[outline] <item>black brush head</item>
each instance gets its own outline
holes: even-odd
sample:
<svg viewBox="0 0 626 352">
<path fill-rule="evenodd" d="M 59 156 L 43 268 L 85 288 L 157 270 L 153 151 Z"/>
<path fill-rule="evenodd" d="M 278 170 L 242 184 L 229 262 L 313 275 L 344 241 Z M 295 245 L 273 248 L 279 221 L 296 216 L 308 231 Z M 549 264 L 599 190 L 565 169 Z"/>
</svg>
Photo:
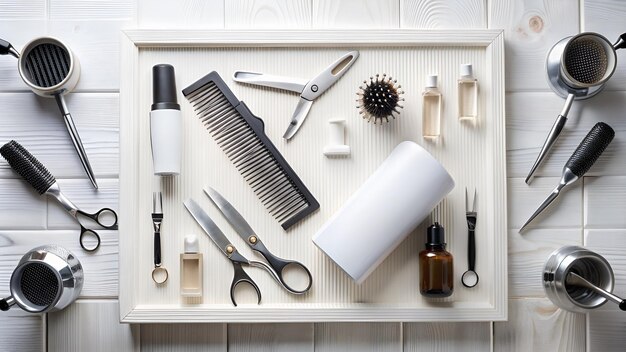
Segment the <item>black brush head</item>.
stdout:
<svg viewBox="0 0 626 352">
<path fill-rule="evenodd" d="M 18 142 L 12 140 L 0 148 L 0 155 L 5 158 L 13 170 L 16 172 L 25 180 L 40 194 L 45 193 L 56 181 L 55 177 L 48 171 L 44 165 L 40 162 Z"/>
<path fill-rule="evenodd" d="M 609 125 L 603 122 L 598 122 L 589 132 L 581 142 L 565 165 L 565 167 L 570 169 L 576 176 L 581 177 L 590 169 L 614 138 L 615 132 Z"/>
<path fill-rule="evenodd" d="M 397 81 L 389 77 L 385 74 L 382 75 L 376 74 L 377 75 L 370 77 L 369 83 L 367 80 L 363 81 L 364 85 L 359 87 L 358 95 L 360 99 L 357 99 L 359 112 L 368 122 L 374 119 L 373 123 L 388 121 L 390 117 L 395 118 L 394 114 L 399 114 L 399 108 L 403 108 L 399 103 L 404 100 L 401 96 L 404 92 L 400 89 L 401 85 L 397 85 Z"/>
</svg>

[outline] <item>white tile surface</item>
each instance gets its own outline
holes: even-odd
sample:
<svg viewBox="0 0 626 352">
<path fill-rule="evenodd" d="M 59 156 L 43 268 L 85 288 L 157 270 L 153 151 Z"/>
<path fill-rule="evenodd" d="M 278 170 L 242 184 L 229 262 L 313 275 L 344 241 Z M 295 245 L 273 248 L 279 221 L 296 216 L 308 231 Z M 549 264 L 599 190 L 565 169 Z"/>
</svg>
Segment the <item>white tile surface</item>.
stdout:
<svg viewBox="0 0 626 352">
<path fill-rule="evenodd" d="M 589 229 L 614 228 L 626 228 L 626 198 L 626 176 L 602 176 L 598 177 L 586 177 L 584 181 L 585 183 L 585 228 Z"/>
<path fill-rule="evenodd" d="M 227 343 L 227 328 L 225 324 L 143 324 L 140 326 L 141 334 L 141 352 L 225 352 L 228 350 Z"/>
<path fill-rule="evenodd" d="M 303 323 L 305 324 L 228 324 L 228 350 L 231 352 L 288 352 L 292 351 L 305 352 L 314 350 L 314 324 Z"/>
<path fill-rule="evenodd" d="M 483 0 L 470 0 L 456 1 L 434 0 L 400 0 L 401 11 L 400 16 L 400 27 L 405 28 L 487 28 L 487 2 Z"/>
<path fill-rule="evenodd" d="M 249 28 L 270 28 L 274 29 L 279 28 L 311 28 L 311 0 L 227 0 L 225 4 L 224 14 L 225 18 L 224 23 L 226 29 Z"/>
<path fill-rule="evenodd" d="M 321 352 L 374 352 L 393 351 L 398 352 L 402 351 L 402 339 L 401 324 L 397 323 L 319 323 L 315 325 L 315 350 Z"/>
<path fill-rule="evenodd" d="M 468 352 L 477 351 L 486 351 L 490 350 L 492 341 L 492 323 L 405 323 L 403 326 L 403 351 L 406 352 L 464 351 Z"/>
</svg>

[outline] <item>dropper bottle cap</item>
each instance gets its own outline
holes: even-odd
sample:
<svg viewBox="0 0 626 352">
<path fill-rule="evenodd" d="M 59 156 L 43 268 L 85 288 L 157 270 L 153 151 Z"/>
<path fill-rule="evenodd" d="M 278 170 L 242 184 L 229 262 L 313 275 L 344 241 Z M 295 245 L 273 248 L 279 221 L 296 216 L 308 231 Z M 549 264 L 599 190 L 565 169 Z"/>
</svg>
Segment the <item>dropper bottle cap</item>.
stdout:
<svg viewBox="0 0 626 352">
<path fill-rule="evenodd" d="M 427 232 L 427 237 L 426 244 L 427 246 L 440 245 L 445 245 L 445 232 L 443 227 L 436 221 L 434 224 L 428 227 Z"/>
<path fill-rule="evenodd" d="M 460 69 L 460 73 L 462 77 L 472 77 L 473 75 L 473 68 L 472 64 L 468 63 L 466 64 L 461 64 Z"/>
<path fill-rule="evenodd" d="M 184 244 L 184 249 L 185 253 L 198 253 L 199 251 L 198 237 L 194 234 L 190 234 L 185 237 Z"/>
<path fill-rule="evenodd" d="M 426 88 L 437 88 L 437 85 L 438 75 L 430 75 L 427 77 Z"/>
</svg>

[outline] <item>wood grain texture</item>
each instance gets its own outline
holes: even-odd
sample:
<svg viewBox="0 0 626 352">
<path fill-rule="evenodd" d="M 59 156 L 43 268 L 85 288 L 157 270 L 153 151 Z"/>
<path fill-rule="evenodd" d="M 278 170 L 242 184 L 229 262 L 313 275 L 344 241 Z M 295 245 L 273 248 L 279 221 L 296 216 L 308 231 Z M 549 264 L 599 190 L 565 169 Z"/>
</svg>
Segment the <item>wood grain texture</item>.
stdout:
<svg viewBox="0 0 626 352">
<path fill-rule="evenodd" d="M 614 43 L 619 35 L 626 32 L 626 27 L 624 24 L 624 18 L 626 18 L 626 2 L 619 0 L 583 0 L 584 8 L 583 30 L 597 32 L 605 36 L 610 42 Z M 618 62 L 615 73 L 607 83 L 606 90 L 626 90 L 626 66 L 624 58 L 624 49 L 618 52 Z"/>
<path fill-rule="evenodd" d="M 45 197 L 41 196 L 26 182 L 19 179 L 0 179 L 0 193 L 3 197 L 0 197 L 0 230 L 23 229 L 30 229 L 34 230 L 46 228 L 46 216 L 47 210 Z"/>
<path fill-rule="evenodd" d="M 610 302 L 597 309 L 589 312 L 588 317 L 587 345 L 590 352 L 603 351 L 622 351 L 626 343 L 626 336 L 624 333 L 626 326 L 626 317 L 623 311 L 619 310 L 615 304 Z M 626 255 L 626 229 L 613 230 L 603 229 L 585 230 L 585 246 L 589 249 L 603 256 L 609 263 L 614 271 L 615 279 L 615 286 L 613 292 L 622 297 L 626 296 Z"/>
<path fill-rule="evenodd" d="M 64 21 L 79 20 L 130 20 L 134 17 L 135 1 L 131 0 L 91 0 L 87 1 L 79 0 L 49 0 L 48 11 L 50 20 L 60 20 Z"/>
<path fill-rule="evenodd" d="M 530 186 L 526 185 L 523 178 L 508 178 L 508 193 L 511 200 L 508 206 L 509 229 L 518 230 L 526 221 L 535 210 L 558 184 L 560 179 L 556 177 L 536 177 Z M 529 229 L 580 228 L 582 225 L 582 219 L 583 215 L 582 210 L 582 181 L 569 186 L 559 198 L 527 227 Z"/>
<path fill-rule="evenodd" d="M 150 28 L 224 28 L 224 1 L 186 0 L 171 1 L 169 0 L 137 0 L 137 23 L 139 27 Z"/>
<path fill-rule="evenodd" d="M 478 351 L 490 351 L 492 343 L 492 323 L 405 323 L 403 326 L 403 352 L 428 352 L 463 351 L 467 352 Z"/>
<path fill-rule="evenodd" d="M 494 351 L 506 351 L 513 352 L 538 351 L 581 352 L 585 351 L 585 315 L 567 312 L 556 307 L 547 299 L 509 299 L 509 320 L 505 322 L 494 322 Z"/>
<path fill-rule="evenodd" d="M 311 28 L 311 0 L 230 0 L 225 2 L 224 15 L 224 20 L 225 28 L 229 29 L 242 28 L 279 28 L 283 29 L 292 28 Z"/>
<path fill-rule="evenodd" d="M 626 176 L 603 176 L 599 177 L 586 177 L 584 197 L 585 217 L 584 223 L 586 229 L 600 228 L 626 228 L 626 198 Z"/>
<path fill-rule="evenodd" d="M 568 229 L 561 229 L 557 228 L 553 229 L 538 228 L 529 230 L 523 234 L 519 234 L 515 229 L 508 232 L 508 270 L 509 298 L 534 297 L 545 297 L 541 279 L 540 281 L 545 262 L 553 251 L 565 245 L 582 245 L 583 239 L 583 235 L 582 230 L 578 228 Z"/>
<path fill-rule="evenodd" d="M 0 20 L 19 20 L 42 19 L 46 18 L 46 0 L 19 1 L 11 0 L 0 0 Z M 3 33 L 2 39 L 7 39 L 5 33 Z"/>
<path fill-rule="evenodd" d="M 489 28 L 505 29 L 506 55 L 507 91 L 549 90 L 545 74 L 545 59 L 550 48 L 558 41 L 565 37 L 570 36 L 579 32 L 579 10 L 578 1 L 568 0 L 556 0 L 552 1 L 532 0 L 515 1 L 501 0 L 488 1 L 490 6 L 489 17 Z"/>
<path fill-rule="evenodd" d="M 468 0 L 456 1 L 434 0 L 400 0 L 400 28 L 435 28 L 439 29 L 448 28 L 487 28 L 487 1 L 481 0 Z"/>
<path fill-rule="evenodd" d="M 325 0 L 312 0 L 312 28 L 365 28 L 369 29 L 380 28 L 398 28 L 400 15 L 400 0 L 345 0 L 341 1 Z"/>
<path fill-rule="evenodd" d="M 314 350 L 314 324 L 306 323 L 302 324 L 228 324 L 228 352 L 288 352 L 295 351 L 302 352 Z"/>
<path fill-rule="evenodd" d="M 8 40 L 19 52 L 28 41 L 41 36 L 53 36 L 59 38 L 67 44 L 78 58 L 81 68 L 81 75 L 75 91 L 117 91 L 119 87 L 119 47 L 120 29 L 128 24 L 128 20 L 95 20 L 70 20 L 56 21 L 34 20 L 0 20 L 0 33 L 4 33 L 2 39 Z M 11 57 L 3 57 L 0 61 L 0 91 L 30 91 L 19 75 L 17 68 L 17 60 Z M 89 3 L 86 1 L 78 1 L 82 3 Z"/>
<path fill-rule="evenodd" d="M 315 325 L 315 352 L 398 352 L 402 351 L 402 328 L 401 324 L 395 323 L 320 323 Z"/>
<path fill-rule="evenodd" d="M 45 315 L 27 313 L 16 307 L 14 307 L 7 312 L 0 313 L 0 349 L 4 352 L 42 352 L 46 351 L 45 342 Z"/>
<path fill-rule="evenodd" d="M 140 324 L 141 352 L 224 352 L 228 351 L 227 340 L 227 329 L 225 324 Z"/>
<path fill-rule="evenodd" d="M 624 166 L 626 162 L 626 121 L 623 117 L 626 110 L 626 92 L 607 91 L 595 97 L 582 101 L 575 101 L 567 122 L 559 138 L 543 164 L 536 172 L 537 176 L 560 176 L 564 165 L 584 137 L 597 122 L 603 121 L 610 125 L 616 132 L 615 138 L 599 159 L 585 176 L 610 175 L 624 175 Z M 509 177 L 525 177 L 533 164 L 547 135 L 563 106 L 564 100 L 551 93 L 545 92 L 529 93 L 507 93 L 507 160 Z"/>
<path fill-rule="evenodd" d="M 140 351 L 139 325 L 119 324 L 118 304 L 117 300 L 79 300 L 62 311 L 48 314 L 48 325 L 47 352 L 80 352 L 84 351 L 97 352 L 107 352 L 111 351 L 122 352 L 129 352 Z"/>
<path fill-rule="evenodd" d="M 23 255 L 33 248 L 47 244 L 55 244 L 66 248 L 76 255 L 82 264 L 86 279 L 80 297 L 116 297 L 118 293 L 118 236 L 116 231 L 99 231 L 102 241 L 100 249 L 92 254 L 82 250 L 79 244 L 79 229 L 77 225 L 72 230 L 38 231 L 0 231 L 0 293 L 7 293 L 11 274 Z"/>
<path fill-rule="evenodd" d="M 15 139 L 33 154 L 57 178 L 73 177 L 86 178 L 84 171 L 54 99 L 48 99 L 36 96 L 31 93 L 0 93 L 0 103 L 8 113 L 0 115 L 0 143 L 4 144 L 11 139 Z M 72 93 L 67 96 L 66 100 L 95 174 L 98 178 L 117 176 L 119 167 L 119 144 L 118 140 L 119 108 L 117 93 Z M 0 159 L 0 177 L 19 178 L 8 165 L 4 159 Z"/>
</svg>

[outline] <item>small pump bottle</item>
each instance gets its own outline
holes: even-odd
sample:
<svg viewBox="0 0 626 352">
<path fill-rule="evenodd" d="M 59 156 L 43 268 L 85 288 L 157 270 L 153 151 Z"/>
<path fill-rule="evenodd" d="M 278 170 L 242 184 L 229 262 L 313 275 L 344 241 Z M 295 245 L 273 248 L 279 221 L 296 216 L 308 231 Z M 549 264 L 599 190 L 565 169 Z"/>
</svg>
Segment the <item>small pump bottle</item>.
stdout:
<svg viewBox="0 0 626 352">
<path fill-rule="evenodd" d="M 453 292 L 453 258 L 452 254 L 446 251 L 446 247 L 444 229 L 439 223 L 435 222 L 435 224 L 430 226 L 427 230 L 427 240 L 425 244 L 426 249 L 419 253 L 420 273 L 420 293 L 424 296 L 434 298 L 438 298 L 449 297 Z"/>
<path fill-rule="evenodd" d="M 182 121 L 180 107 L 177 101 L 174 67 L 168 64 L 158 64 L 153 67 L 153 103 L 151 107 L 150 118 L 151 143 L 153 160 L 154 174 L 161 176 L 171 176 L 180 174 L 181 165 L 182 145 Z"/>
<path fill-rule="evenodd" d="M 181 280 L 180 285 L 181 296 L 186 297 L 202 297 L 203 293 L 203 284 L 202 277 L 203 257 L 199 250 L 198 240 L 196 235 L 187 235 L 185 238 L 184 251 L 186 252 L 180 255 Z"/>
<path fill-rule="evenodd" d="M 441 122 L 441 111 L 442 99 L 441 94 L 437 87 L 437 75 L 429 75 L 427 81 L 426 88 L 422 94 L 423 98 L 422 125 L 422 134 L 425 139 L 436 139 L 440 136 Z"/>
<path fill-rule="evenodd" d="M 477 79 L 473 77 L 473 71 L 472 64 L 463 64 L 460 66 L 461 76 L 458 82 L 458 106 L 459 120 L 476 120 L 478 113 L 478 84 Z"/>
</svg>

